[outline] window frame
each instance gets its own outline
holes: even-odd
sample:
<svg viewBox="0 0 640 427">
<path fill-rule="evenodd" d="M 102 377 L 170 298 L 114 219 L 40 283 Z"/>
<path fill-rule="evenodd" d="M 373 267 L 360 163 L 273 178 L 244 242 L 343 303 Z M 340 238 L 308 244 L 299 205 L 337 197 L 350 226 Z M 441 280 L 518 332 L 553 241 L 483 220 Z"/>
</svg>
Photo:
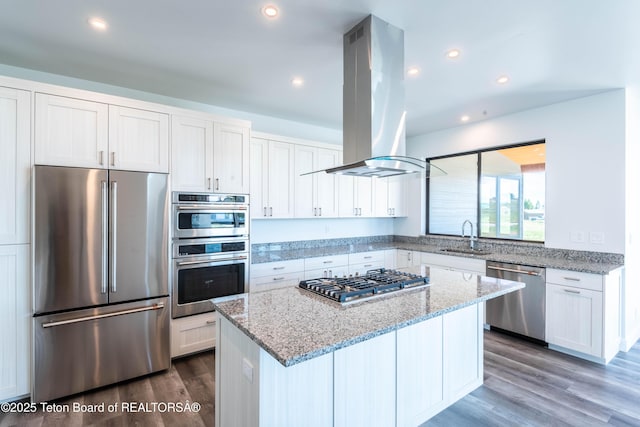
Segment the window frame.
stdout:
<svg viewBox="0 0 640 427">
<path fill-rule="evenodd" d="M 540 144 L 546 144 L 546 139 L 539 139 L 530 141 L 489 147 L 480 149 L 461 152 L 445 155 L 430 157 L 425 159 L 428 165 L 432 161 L 442 159 L 476 154 L 477 158 L 476 192 L 477 196 L 476 203 L 476 215 L 475 222 L 478 229 L 476 232 L 477 237 L 481 238 L 479 228 L 481 219 L 480 192 L 482 173 L 482 153 L 526 146 Z M 425 234 L 436 236 L 459 236 L 454 234 L 432 233 L 430 231 L 430 180 L 428 176 L 426 178 L 426 198 L 425 221 Z M 525 242 L 532 243 L 540 243 L 544 244 L 545 240 L 532 240 L 516 239 L 500 237 L 481 237 L 484 239 L 488 239 L 496 241 Z M 545 166 L 547 164 L 545 155 Z"/>
</svg>

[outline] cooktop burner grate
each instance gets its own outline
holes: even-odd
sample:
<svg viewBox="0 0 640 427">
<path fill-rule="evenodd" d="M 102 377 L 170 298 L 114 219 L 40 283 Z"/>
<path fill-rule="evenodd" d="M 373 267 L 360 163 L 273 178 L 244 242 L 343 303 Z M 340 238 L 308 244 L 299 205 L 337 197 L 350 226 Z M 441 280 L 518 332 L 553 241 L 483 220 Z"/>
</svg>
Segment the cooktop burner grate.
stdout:
<svg viewBox="0 0 640 427">
<path fill-rule="evenodd" d="M 369 270 L 365 275 L 339 278 L 321 278 L 305 280 L 299 283 L 299 287 L 313 292 L 338 302 L 342 303 L 371 298 L 371 297 L 413 287 L 424 286 L 429 283 L 429 278 L 414 274 L 381 268 L 374 270 Z"/>
</svg>

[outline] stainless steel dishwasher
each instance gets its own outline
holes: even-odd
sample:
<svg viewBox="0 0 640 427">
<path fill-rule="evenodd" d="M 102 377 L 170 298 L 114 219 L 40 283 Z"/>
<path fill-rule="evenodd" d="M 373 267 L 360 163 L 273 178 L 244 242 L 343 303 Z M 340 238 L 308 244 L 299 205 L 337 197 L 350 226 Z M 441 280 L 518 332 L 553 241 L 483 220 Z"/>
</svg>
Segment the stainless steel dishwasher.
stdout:
<svg viewBox="0 0 640 427">
<path fill-rule="evenodd" d="M 512 332 L 541 341 L 545 341 L 545 305 L 546 289 L 545 272 L 544 268 L 488 261 L 486 268 L 486 276 L 522 282 L 526 284 L 525 288 L 494 299 L 488 300 L 486 304 L 486 322 L 494 328 Z"/>
</svg>

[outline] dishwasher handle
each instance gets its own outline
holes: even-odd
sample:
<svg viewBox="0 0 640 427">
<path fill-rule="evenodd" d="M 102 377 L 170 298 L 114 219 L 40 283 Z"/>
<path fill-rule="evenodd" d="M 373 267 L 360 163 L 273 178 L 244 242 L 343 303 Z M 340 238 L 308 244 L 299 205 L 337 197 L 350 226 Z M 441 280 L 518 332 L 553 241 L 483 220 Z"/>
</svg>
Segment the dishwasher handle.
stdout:
<svg viewBox="0 0 640 427">
<path fill-rule="evenodd" d="M 521 270 L 508 268 L 489 265 L 487 265 L 487 269 L 492 269 L 492 270 L 509 272 L 521 274 L 525 274 L 533 276 L 541 276 L 541 273 L 535 271 L 525 270 Z"/>
</svg>

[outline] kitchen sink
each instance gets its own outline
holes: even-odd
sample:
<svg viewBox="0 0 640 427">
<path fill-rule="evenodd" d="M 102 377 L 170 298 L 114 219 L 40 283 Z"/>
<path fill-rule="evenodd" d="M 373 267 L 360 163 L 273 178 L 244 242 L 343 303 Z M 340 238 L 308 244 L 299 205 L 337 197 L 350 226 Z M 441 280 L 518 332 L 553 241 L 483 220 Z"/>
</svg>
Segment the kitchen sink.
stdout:
<svg viewBox="0 0 640 427">
<path fill-rule="evenodd" d="M 491 253 L 492 252 L 482 250 L 467 248 L 444 248 L 439 250 L 442 252 L 451 253 L 456 253 L 472 255 L 487 255 Z"/>
</svg>

